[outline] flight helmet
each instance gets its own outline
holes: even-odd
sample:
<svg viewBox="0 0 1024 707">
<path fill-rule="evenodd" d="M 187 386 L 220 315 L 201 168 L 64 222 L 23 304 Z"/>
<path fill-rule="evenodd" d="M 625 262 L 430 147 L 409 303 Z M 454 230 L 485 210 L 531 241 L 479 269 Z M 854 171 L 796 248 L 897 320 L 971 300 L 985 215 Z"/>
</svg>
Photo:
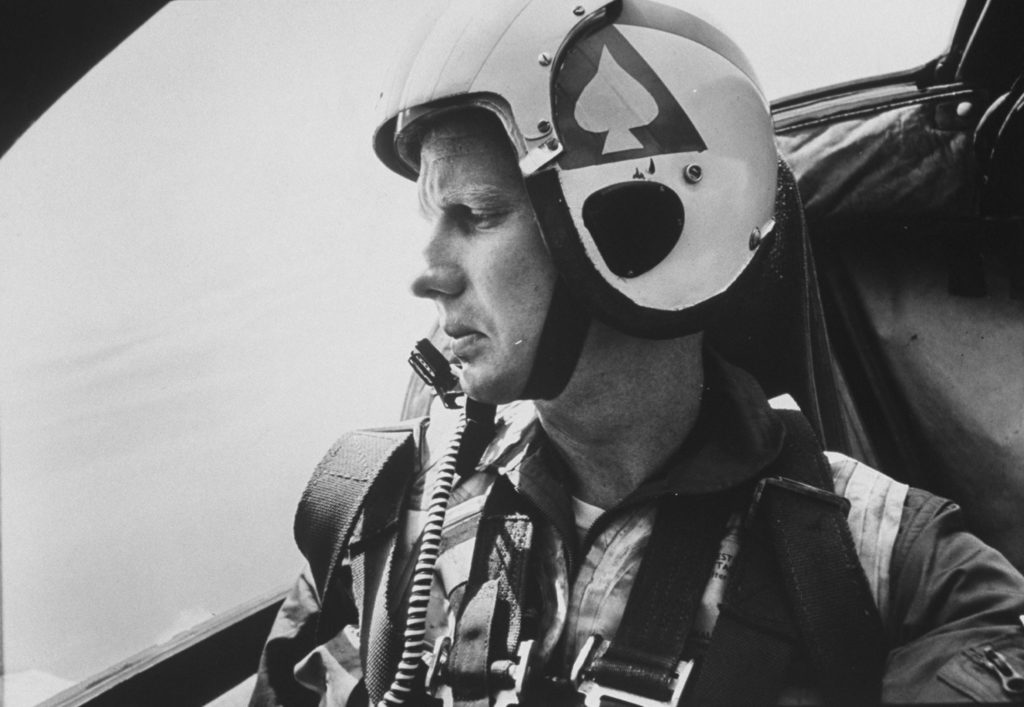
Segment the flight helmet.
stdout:
<svg viewBox="0 0 1024 707">
<path fill-rule="evenodd" d="M 645 0 L 456 0 L 421 24 L 394 67 L 380 99 L 380 123 L 374 137 L 375 152 L 391 170 L 415 180 L 418 169 L 417 123 L 453 110 L 480 108 L 498 117 L 514 149 L 546 244 L 570 299 L 583 311 L 632 336 L 667 339 L 704 329 L 774 226 L 777 159 L 770 108 L 746 56 L 720 29 L 682 7 Z"/>
</svg>

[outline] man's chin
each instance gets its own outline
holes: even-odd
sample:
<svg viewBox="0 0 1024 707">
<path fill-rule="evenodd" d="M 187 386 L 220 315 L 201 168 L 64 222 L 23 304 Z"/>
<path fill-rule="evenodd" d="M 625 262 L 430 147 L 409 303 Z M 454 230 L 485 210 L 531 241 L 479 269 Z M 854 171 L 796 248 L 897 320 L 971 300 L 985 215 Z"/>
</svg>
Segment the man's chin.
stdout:
<svg viewBox="0 0 1024 707">
<path fill-rule="evenodd" d="M 518 383 L 499 376 L 489 375 L 485 371 L 474 370 L 474 366 L 470 365 L 464 367 L 459 376 L 462 389 L 468 397 L 482 403 L 498 405 L 514 401 L 519 398 L 525 383 Z"/>
</svg>

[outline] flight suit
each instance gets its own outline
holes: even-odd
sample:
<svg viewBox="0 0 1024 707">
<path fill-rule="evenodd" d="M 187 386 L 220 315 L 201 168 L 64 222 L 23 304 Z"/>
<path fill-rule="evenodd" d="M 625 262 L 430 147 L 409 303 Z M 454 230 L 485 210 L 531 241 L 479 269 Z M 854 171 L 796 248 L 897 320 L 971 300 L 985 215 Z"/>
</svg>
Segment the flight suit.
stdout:
<svg viewBox="0 0 1024 707">
<path fill-rule="evenodd" d="M 531 403 L 516 403 L 499 411 L 498 432 L 478 464 L 478 472 L 460 481 L 450 502 L 428 615 L 428 641 L 447 633 L 459 607 L 468 576 L 481 508 L 496 479 L 505 475 L 545 521 L 536 525 L 541 542 L 534 580 L 539 588 L 537 659 L 548 673 L 566 675 L 581 645 L 592 633 L 612 638 L 622 615 L 656 515 L 655 503 L 666 494 L 708 494 L 748 482 L 778 455 L 785 429 L 755 381 L 746 373 L 713 356 L 708 363 L 701 414 L 690 436 L 662 469 L 615 508 L 600 513 L 570 496 L 565 467 L 537 421 Z M 998 701 L 1024 698 L 1024 578 L 999 554 L 965 530 L 957 505 L 921 490 L 910 488 L 844 455 L 827 453 L 836 493 L 851 501 L 848 520 L 859 559 L 881 616 L 889 648 L 882 688 L 884 702 Z M 391 676 L 364 674 L 365 647 L 360 642 L 375 634 L 372 626 L 348 627 L 326 643 L 311 643 L 310 627 L 321 606 L 309 571 L 303 573 L 284 603 L 265 650 L 254 704 L 293 704 L 288 698 L 306 687 L 310 704 L 341 705 L 359 702 L 364 678 L 386 686 Z M 351 556 L 348 561 L 377 567 L 357 574 L 369 579 L 351 589 L 354 607 L 373 607 L 372 624 L 384 612 L 400 616 L 423 516 L 423 491 L 437 465 L 428 459 L 450 431 L 444 418 L 434 418 L 423 451 L 428 460 L 408 496 L 402 528 L 372 556 Z M 700 659 L 710 636 L 733 561 L 740 548 L 738 515 L 729 522 L 686 649 L 687 657 Z M 778 702 L 785 704 L 821 702 L 821 694 L 804 666 L 795 666 Z"/>
</svg>

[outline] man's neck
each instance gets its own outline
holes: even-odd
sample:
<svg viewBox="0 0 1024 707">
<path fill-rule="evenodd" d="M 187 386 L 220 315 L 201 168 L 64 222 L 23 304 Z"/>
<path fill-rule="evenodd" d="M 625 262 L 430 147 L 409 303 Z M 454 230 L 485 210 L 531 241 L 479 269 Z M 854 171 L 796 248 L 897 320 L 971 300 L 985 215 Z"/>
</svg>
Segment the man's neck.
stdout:
<svg viewBox="0 0 1024 707">
<path fill-rule="evenodd" d="M 659 469 L 683 442 L 694 425 L 700 408 L 703 377 L 702 341 L 700 335 L 664 341 L 638 340 L 597 325 L 592 328 L 575 374 L 564 392 L 554 400 L 536 402 L 540 420 L 548 436 L 567 464 L 574 483 L 573 494 L 585 502 L 605 508 L 613 507 Z"/>
</svg>

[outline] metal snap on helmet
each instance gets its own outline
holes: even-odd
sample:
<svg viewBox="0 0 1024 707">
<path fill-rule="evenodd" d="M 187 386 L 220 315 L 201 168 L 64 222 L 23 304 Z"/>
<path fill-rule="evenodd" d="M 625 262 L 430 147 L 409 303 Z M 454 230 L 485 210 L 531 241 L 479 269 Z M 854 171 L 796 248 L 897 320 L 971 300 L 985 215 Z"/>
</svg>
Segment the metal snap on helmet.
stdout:
<svg viewBox="0 0 1024 707">
<path fill-rule="evenodd" d="M 571 294 L 595 316 L 629 335 L 663 339 L 702 329 L 713 306 L 749 264 L 760 242 L 773 228 L 777 162 L 769 105 L 745 56 L 719 29 L 685 10 L 647 0 L 555 2 L 548 0 L 457 0 L 420 27 L 381 96 L 382 121 L 375 135 L 375 150 L 384 163 L 399 174 L 415 179 L 419 153 L 406 137 L 417 122 L 445 111 L 476 106 L 498 116 L 515 149 L 548 249 Z"/>
</svg>

